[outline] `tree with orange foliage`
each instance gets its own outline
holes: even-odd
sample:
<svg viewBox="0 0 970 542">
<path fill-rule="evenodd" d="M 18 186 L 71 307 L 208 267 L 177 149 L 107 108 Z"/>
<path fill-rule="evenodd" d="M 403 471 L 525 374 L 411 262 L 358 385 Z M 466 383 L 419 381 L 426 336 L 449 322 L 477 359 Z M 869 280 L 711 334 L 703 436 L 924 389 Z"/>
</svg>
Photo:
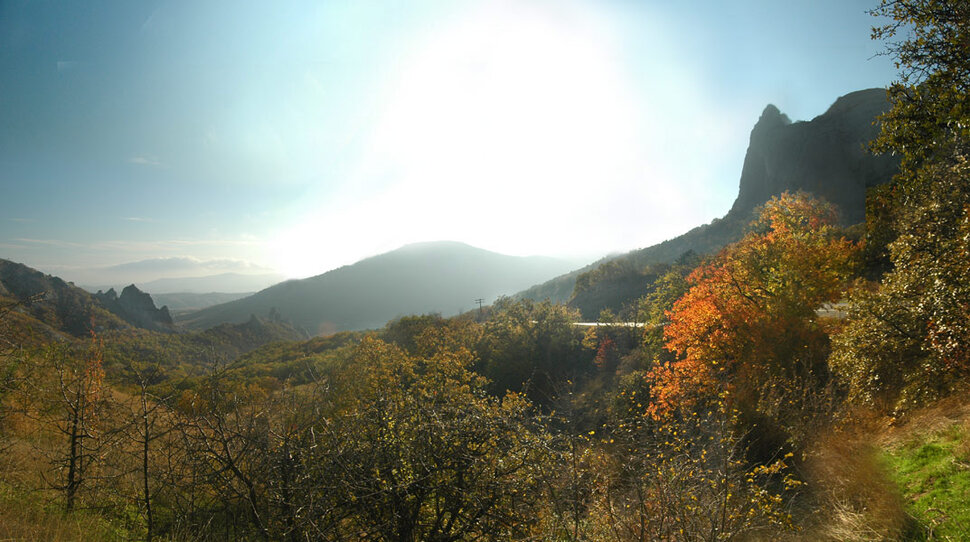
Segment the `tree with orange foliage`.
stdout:
<svg viewBox="0 0 970 542">
<path fill-rule="evenodd" d="M 650 376 L 653 383 L 651 413 L 657 417 L 726 392 L 740 405 L 766 412 L 783 402 L 798 402 L 790 394 L 801 392 L 805 383 L 827 381 L 828 335 L 815 314 L 822 303 L 838 301 L 843 294 L 859 248 L 841 236 L 834 207 L 805 193 L 784 194 L 767 202 L 745 237 L 722 250 L 713 259 L 697 268 L 688 278 L 690 288 L 667 314 L 669 321 L 664 330 L 665 347 L 678 356 L 676 361 L 655 367 Z"/>
</svg>

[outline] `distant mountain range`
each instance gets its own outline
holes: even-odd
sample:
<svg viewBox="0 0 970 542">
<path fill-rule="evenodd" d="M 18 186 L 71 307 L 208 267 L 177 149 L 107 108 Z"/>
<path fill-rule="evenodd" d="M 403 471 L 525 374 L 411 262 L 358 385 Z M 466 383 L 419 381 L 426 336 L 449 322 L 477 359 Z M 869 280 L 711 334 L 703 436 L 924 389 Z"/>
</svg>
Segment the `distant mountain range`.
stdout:
<svg viewBox="0 0 970 542">
<path fill-rule="evenodd" d="M 201 294 L 217 292 L 222 293 L 252 293 L 283 281 L 285 277 L 275 273 L 253 274 L 231 273 L 223 273 L 214 275 L 191 277 L 157 279 L 140 284 L 141 289 L 152 294 L 183 293 L 196 293 Z"/>
<path fill-rule="evenodd" d="M 225 303 L 251 295 L 254 291 L 249 292 L 233 293 L 218 292 L 200 293 L 186 292 L 164 293 L 157 293 L 151 294 L 153 298 L 158 305 L 167 306 L 172 315 L 178 315 Z"/>
<path fill-rule="evenodd" d="M 618 311 L 622 304 L 640 297 L 650 285 L 643 279 L 645 266 L 672 262 L 690 251 L 700 255 L 712 253 L 741 237 L 756 207 L 782 192 L 803 190 L 824 198 L 840 207 L 842 222 L 847 225 L 863 222 L 865 215 L 865 198 L 867 189 L 890 180 L 898 169 L 898 159 L 889 155 L 877 156 L 868 152 L 867 145 L 879 132 L 877 117 L 889 108 L 885 89 L 869 89 L 851 93 L 837 99 L 826 112 L 810 121 L 793 123 L 773 105 L 768 105 L 752 130 L 739 183 L 739 195 L 727 215 L 660 244 L 604 259 L 532 287 L 516 295 L 523 298 L 548 299 L 581 308 L 584 318 L 595 318 L 603 307 Z M 596 274 L 586 281 L 582 292 L 576 292 L 577 279 L 584 274 Z M 607 262 L 612 266 L 609 272 L 595 273 Z"/>
<path fill-rule="evenodd" d="M 146 281 L 130 280 L 121 280 L 124 284 L 136 283 L 142 291 L 153 295 L 160 294 L 182 293 L 203 294 L 214 293 L 247 294 L 255 292 L 283 281 L 285 277 L 276 273 L 248 274 L 244 273 L 228 272 L 212 275 L 185 277 L 163 278 Z M 83 286 L 87 290 L 93 292 L 100 290 L 106 291 L 112 288 L 119 289 L 123 284 L 109 284 L 98 286 Z"/>
<path fill-rule="evenodd" d="M 499 254 L 456 242 L 436 242 L 411 245 L 309 278 L 281 283 L 239 300 L 211 307 L 177 318 L 178 323 L 190 329 L 204 329 L 223 322 L 244 322 L 254 315 L 262 317 L 274 314 L 314 335 L 344 330 L 356 330 L 382 327 L 387 321 L 402 315 L 428 313 L 455 314 L 475 307 L 477 298 L 491 304 L 498 296 L 510 294 L 564 272 L 573 267 L 569 262 L 547 257 L 518 257 Z"/>
</svg>

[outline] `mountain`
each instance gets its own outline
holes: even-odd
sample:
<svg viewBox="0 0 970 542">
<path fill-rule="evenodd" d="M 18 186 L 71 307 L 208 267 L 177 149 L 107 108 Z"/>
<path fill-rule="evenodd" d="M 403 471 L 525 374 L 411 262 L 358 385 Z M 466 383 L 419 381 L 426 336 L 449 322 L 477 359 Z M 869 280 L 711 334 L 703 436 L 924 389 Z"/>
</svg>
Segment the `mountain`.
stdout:
<svg viewBox="0 0 970 542">
<path fill-rule="evenodd" d="M 120 288 L 121 284 L 136 283 L 142 291 L 153 295 L 174 293 L 179 294 L 207 294 L 214 293 L 243 294 L 247 295 L 286 280 L 284 276 L 276 273 L 249 274 L 243 273 L 220 273 L 222 274 L 187 277 L 170 277 L 144 281 L 134 280 L 130 277 L 119 279 L 119 283 L 107 283 L 99 282 L 100 286 L 93 286 L 87 283 L 82 286 L 90 292 L 103 291 Z M 237 295 L 237 298 L 244 295 Z"/>
<path fill-rule="evenodd" d="M 749 145 L 742 170 L 738 197 L 729 213 L 746 215 L 756 206 L 785 191 L 805 190 L 838 205 L 843 223 L 847 225 L 864 221 L 866 189 L 887 181 L 894 175 L 898 167 L 898 160 L 889 155 L 877 156 L 868 151 L 867 144 L 878 135 L 879 128 L 875 118 L 890 108 L 884 89 L 870 89 L 851 93 L 838 99 L 825 113 L 808 122 L 793 123 L 773 105 L 767 106 L 751 133 Z"/>
<path fill-rule="evenodd" d="M 786 191 L 805 190 L 838 205 L 842 222 L 847 225 L 862 222 L 865 217 L 865 196 L 868 188 L 889 181 L 898 169 L 898 159 L 889 155 L 877 156 L 868 152 L 867 145 L 879 132 L 877 117 L 890 108 L 885 89 L 869 89 L 851 93 L 837 99 L 826 112 L 807 122 L 793 122 L 773 105 L 768 105 L 752 130 L 740 178 L 738 196 L 727 215 L 660 244 L 605 259 L 520 292 L 517 297 L 548 299 L 581 308 L 584 318 L 595 318 L 602 308 L 621 309 L 623 304 L 639 297 L 649 285 L 637 278 L 651 274 L 644 269 L 652 265 L 670 263 L 690 251 L 700 255 L 712 253 L 741 237 L 756 208 L 769 199 Z M 613 268 L 596 273 L 606 263 L 611 263 Z M 577 281 L 583 284 L 583 288 L 576 289 Z"/>
<path fill-rule="evenodd" d="M 18 316 L 16 324 L 21 328 L 17 335 L 40 333 L 52 339 L 65 334 L 77 337 L 87 337 L 92 327 L 96 330 L 128 328 L 129 324 L 108 310 L 91 294 L 57 277 L 48 275 L 22 264 L 0 259 L 0 298 L 5 306 L 13 306 L 14 315 Z"/>
<path fill-rule="evenodd" d="M 507 256 L 454 242 L 436 242 L 411 245 L 306 279 L 288 281 L 268 288 L 248 297 L 186 315 L 178 322 L 191 329 L 203 329 L 225 322 L 242 322 L 254 315 L 262 317 L 274 313 L 314 335 L 344 330 L 357 330 L 381 327 L 389 320 L 401 315 L 428 313 L 454 314 L 473 307 L 477 298 L 491 303 L 497 296 L 511 293 L 568 270 L 571 264 L 552 258 Z"/>
<path fill-rule="evenodd" d="M 157 304 L 167 306 L 171 314 L 181 314 L 236 300 L 285 280 L 284 276 L 274 273 L 253 274 L 237 273 L 221 273 L 223 274 L 192 277 L 162 278 L 140 283 L 139 290 L 150 294 Z M 112 292 L 117 287 L 111 286 L 94 287 L 85 286 L 86 291 L 99 293 L 103 291 Z M 124 266 L 115 266 L 116 269 Z"/>
</svg>

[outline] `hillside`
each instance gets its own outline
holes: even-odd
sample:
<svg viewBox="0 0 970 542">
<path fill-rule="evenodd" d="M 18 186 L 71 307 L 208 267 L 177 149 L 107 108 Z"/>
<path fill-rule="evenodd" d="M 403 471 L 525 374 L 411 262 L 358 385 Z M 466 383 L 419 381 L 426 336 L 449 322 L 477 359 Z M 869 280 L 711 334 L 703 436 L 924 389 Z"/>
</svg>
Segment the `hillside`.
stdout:
<svg viewBox="0 0 970 542">
<path fill-rule="evenodd" d="M 49 336 L 55 336 L 57 332 L 79 337 L 87 336 L 92 327 L 97 330 L 126 328 L 130 324 L 111 312 L 91 294 L 57 277 L 48 275 L 22 264 L 0 259 L 0 297 L 17 306 L 14 311 L 24 316 L 20 320 L 25 326 Z"/>
<path fill-rule="evenodd" d="M 876 156 L 867 151 L 867 145 L 878 133 L 877 116 L 889 108 L 885 89 L 867 89 L 848 94 L 837 99 L 826 112 L 809 121 L 793 122 L 773 105 L 768 105 L 752 130 L 739 182 L 739 194 L 731 209 L 724 217 L 693 229 L 680 236 L 649 247 L 605 259 L 520 292 L 519 297 L 567 302 L 582 309 L 584 317 L 593 319 L 604 306 L 617 310 L 614 299 L 621 298 L 613 281 L 630 282 L 631 276 L 602 272 L 604 282 L 591 281 L 583 292 L 576 292 L 577 279 L 583 274 L 592 272 L 609 261 L 622 260 L 617 265 L 639 275 L 647 265 L 672 262 L 689 250 L 701 255 L 711 253 L 740 238 L 756 207 L 782 192 L 802 190 L 822 197 L 838 206 L 843 224 L 854 224 L 864 220 L 866 189 L 891 180 L 898 167 L 898 160 L 891 156 Z M 598 301 L 599 289 L 609 290 L 610 303 Z M 625 299 L 630 300 L 643 294 L 631 290 Z"/>
<path fill-rule="evenodd" d="M 105 332 L 102 336 L 105 346 L 104 365 L 109 374 L 122 376 L 128 364 L 137 363 L 162 367 L 172 377 L 204 373 L 222 364 L 230 363 L 241 356 L 265 345 L 304 339 L 303 335 L 287 323 L 252 317 L 248 321 L 236 324 L 223 324 L 198 332 L 165 333 L 143 329 L 131 329 Z"/>
<path fill-rule="evenodd" d="M 568 263 L 550 258 L 506 256 L 454 242 L 412 244 L 314 277 L 281 283 L 242 299 L 208 308 L 183 316 L 178 322 L 190 329 L 204 329 L 222 323 L 236 323 L 248 320 L 251 315 L 266 316 L 272 311 L 312 335 L 381 327 L 389 320 L 400 315 L 428 313 L 454 314 L 472 308 L 479 297 L 489 304 L 499 295 L 509 294 L 563 272 L 570 267 Z"/>
</svg>

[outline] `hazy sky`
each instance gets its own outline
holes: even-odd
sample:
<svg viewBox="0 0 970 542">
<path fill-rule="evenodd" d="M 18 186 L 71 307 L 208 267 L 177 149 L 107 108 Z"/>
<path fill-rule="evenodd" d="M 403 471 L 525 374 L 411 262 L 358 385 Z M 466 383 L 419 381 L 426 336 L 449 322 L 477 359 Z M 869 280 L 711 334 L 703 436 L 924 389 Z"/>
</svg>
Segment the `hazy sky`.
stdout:
<svg viewBox="0 0 970 542">
<path fill-rule="evenodd" d="M 734 199 L 749 132 L 765 105 L 772 102 L 795 121 L 819 116 L 839 95 L 863 88 L 886 86 L 895 76 L 891 63 L 869 39 L 871 0 L 604 1 L 536 0 L 511 1 L 101 2 L 0 1 L 0 256 L 79 280 L 90 280 L 83 270 L 155 258 L 173 258 L 223 270 L 274 270 L 293 277 L 310 276 L 411 242 L 453 239 L 506 254 L 585 255 L 590 258 L 660 242 L 726 213 Z"/>
</svg>

